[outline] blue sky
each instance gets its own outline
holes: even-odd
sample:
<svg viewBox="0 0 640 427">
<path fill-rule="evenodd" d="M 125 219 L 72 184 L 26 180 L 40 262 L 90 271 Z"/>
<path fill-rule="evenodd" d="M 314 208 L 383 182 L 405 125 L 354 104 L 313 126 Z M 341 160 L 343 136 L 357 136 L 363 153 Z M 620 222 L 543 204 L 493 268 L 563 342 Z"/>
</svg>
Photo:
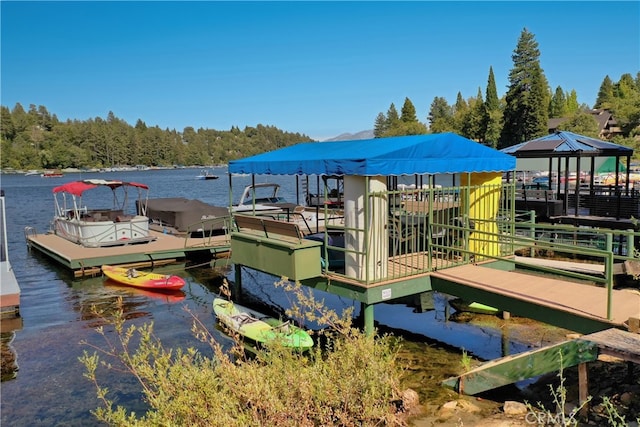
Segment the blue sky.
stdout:
<svg viewBox="0 0 640 427">
<path fill-rule="evenodd" d="M 617 82 L 622 74 L 640 72 L 640 1 L 503 2 L 203 2 L 59 2 L 1 1 L 1 104 L 12 109 L 16 103 L 42 105 L 61 120 L 106 117 L 110 111 L 133 126 L 141 118 L 149 126 L 181 130 L 188 126 L 221 130 L 262 124 L 308 135 L 319 140 L 373 128 L 376 116 L 394 103 L 399 112 L 407 96 L 414 104 L 419 120 L 426 123 L 431 102 L 438 95 L 453 104 L 459 91 L 464 98 L 475 97 L 480 87 L 484 97 L 489 70 L 493 66 L 499 97 L 506 93 L 513 52 L 524 27 L 534 34 L 541 53 L 540 62 L 552 89 L 576 90 L 579 102 L 592 106 L 605 75 Z"/>
</svg>

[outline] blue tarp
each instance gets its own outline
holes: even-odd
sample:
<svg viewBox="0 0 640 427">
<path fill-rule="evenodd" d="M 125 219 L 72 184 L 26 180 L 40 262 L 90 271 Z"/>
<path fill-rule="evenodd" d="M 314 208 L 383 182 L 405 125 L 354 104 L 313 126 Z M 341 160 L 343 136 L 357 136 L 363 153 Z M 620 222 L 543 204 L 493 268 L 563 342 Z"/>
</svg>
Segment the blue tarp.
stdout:
<svg viewBox="0 0 640 427">
<path fill-rule="evenodd" d="M 229 172 L 236 174 L 304 175 L 392 176 L 422 174 L 446 174 L 472 172 L 503 172 L 515 170 L 516 159 L 511 156 L 453 133 L 434 134 L 345 141 L 302 143 L 250 157 L 229 162 Z"/>
</svg>

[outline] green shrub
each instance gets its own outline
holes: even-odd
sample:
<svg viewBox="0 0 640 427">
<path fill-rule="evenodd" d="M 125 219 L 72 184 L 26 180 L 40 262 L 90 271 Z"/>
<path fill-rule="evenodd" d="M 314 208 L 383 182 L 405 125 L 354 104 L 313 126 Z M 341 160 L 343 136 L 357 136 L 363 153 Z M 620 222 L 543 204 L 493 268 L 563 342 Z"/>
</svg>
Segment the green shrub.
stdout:
<svg viewBox="0 0 640 427">
<path fill-rule="evenodd" d="M 101 406 L 93 412 L 96 418 L 110 425 L 129 426 L 285 426 L 334 426 L 403 425 L 404 421 L 399 409 L 401 372 L 396 363 L 399 341 L 390 336 L 369 336 L 351 325 L 351 310 L 346 310 L 341 316 L 325 308 L 323 303 L 315 299 L 311 290 L 304 291 L 299 285 L 282 280 L 275 286 L 283 286 L 296 297 L 297 303 L 286 313 L 293 318 L 314 322 L 324 328 L 316 337 L 317 346 L 306 352 L 293 351 L 278 344 L 259 350 L 252 357 L 244 351 L 244 343 L 236 336 L 234 351 L 226 351 L 194 315 L 193 333 L 198 339 L 209 344 L 212 350 L 212 357 L 205 356 L 193 349 L 165 349 L 159 339 L 153 335 L 153 324 L 126 327 L 121 304 L 118 311 L 108 321 L 103 313 L 95 313 L 115 327 L 115 340 L 101 328 L 96 329 L 105 339 L 106 347 L 102 348 L 85 343 L 95 349 L 92 354 L 86 351 L 80 359 L 85 367 L 85 376 L 95 384 Z M 128 413 L 122 406 L 115 406 L 108 389 L 101 387 L 98 378 L 98 366 L 116 370 L 116 360 L 120 369 L 124 369 L 138 380 L 149 408 L 145 414 Z M 99 357 L 108 358 L 111 362 L 102 361 Z"/>
</svg>

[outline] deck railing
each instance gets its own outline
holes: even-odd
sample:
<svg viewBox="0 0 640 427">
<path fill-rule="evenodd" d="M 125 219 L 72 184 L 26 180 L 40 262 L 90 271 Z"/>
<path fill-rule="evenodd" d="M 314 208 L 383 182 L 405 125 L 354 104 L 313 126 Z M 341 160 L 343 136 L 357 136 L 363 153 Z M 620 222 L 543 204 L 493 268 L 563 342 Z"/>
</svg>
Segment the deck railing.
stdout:
<svg viewBox="0 0 640 427">
<path fill-rule="evenodd" d="M 640 233 L 634 231 L 591 229 L 565 225 L 537 224 L 535 212 L 521 212 L 514 210 L 515 185 L 502 183 L 497 185 L 442 187 L 404 188 L 364 194 L 363 217 L 368 219 L 359 228 L 341 221 L 325 223 L 322 250 L 322 273 L 364 286 L 373 286 L 390 281 L 408 280 L 433 271 L 471 263 L 505 261 L 513 263 L 517 267 L 526 267 L 544 272 L 587 281 L 608 288 L 607 315 L 611 317 L 611 293 L 613 289 L 613 268 L 615 263 L 638 258 L 635 242 L 640 240 Z M 520 261 L 516 254 L 524 256 L 563 255 L 564 259 L 577 260 L 600 265 L 602 274 L 589 274 L 566 269 L 527 264 Z M 330 209 L 325 207 L 324 216 L 331 217 Z M 354 264 L 359 271 L 354 274 Z M 346 236 L 342 240 L 335 236 Z M 384 217 L 379 219 L 380 211 Z"/>
<path fill-rule="evenodd" d="M 229 215 L 224 217 L 205 218 L 192 224 L 188 225 L 185 234 L 185 247 L 193 246 L 193 240 L 200 240 L 203 247 L 225 246 L 229 246 L 230 240 L 230 234 L 234 227 L 232 218 Z"/>
</svg>

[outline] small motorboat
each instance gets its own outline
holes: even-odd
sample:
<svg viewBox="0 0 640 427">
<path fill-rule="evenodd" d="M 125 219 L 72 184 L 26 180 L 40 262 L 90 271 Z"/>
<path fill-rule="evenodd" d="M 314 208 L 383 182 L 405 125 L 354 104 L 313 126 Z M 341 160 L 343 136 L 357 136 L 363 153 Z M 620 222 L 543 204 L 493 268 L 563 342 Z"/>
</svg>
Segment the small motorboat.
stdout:
<svg viewBox="0 0 640 427">
<path fill-rule="evenodd" d="M 200 180 L 214 180 L 219 178 L 218 176 L 213 174 L 209 171 L 205 170 L 202 170 L 200 176 L 199 174 L 196 178 Z"/>
<path fill-rule="evenodd" d="M 59 170 L 45 170 L 41 175 L 41 177 L 46 178 L 60 178 L 64 176 L 64 174 Z"/>
<path fill-rule="evenodd" d="M 110 279 L 121 284 L 149 290 L 164 291 L 175 291 L 181 289 L 185 284 L 185 280 L 179 276 L 139 271 L 133 268 L 127 268 L 108 265 L 102 265 L 101 269 L 104 275 Z"/>
<path fill-rule="evenodd" d="M 288 321 L 280 320 L 263 314 L 222 298 L 215 298 L 213 302 L 213 309 L 218 319 L 231 330 L 256 343 L 261 344 L 267 344 L 278 340 L 286 347 L 290 347 L 300 349 L 310 349 L 313 345 L 313 340 L 307 332 Z"/>
</svg>

